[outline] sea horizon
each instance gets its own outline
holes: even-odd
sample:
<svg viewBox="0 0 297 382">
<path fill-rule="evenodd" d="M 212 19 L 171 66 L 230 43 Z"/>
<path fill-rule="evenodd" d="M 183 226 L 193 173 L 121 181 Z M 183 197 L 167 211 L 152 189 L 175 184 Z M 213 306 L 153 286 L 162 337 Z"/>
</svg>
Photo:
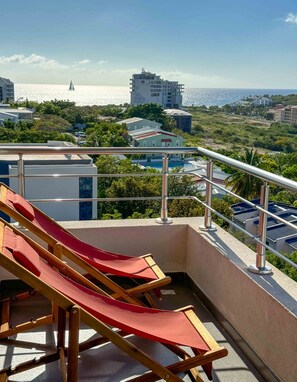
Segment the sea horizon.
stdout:
<svg viewBox="0 0 297 382">
<path fill-rule="evenodd" d="M 74 102 L 78 106 L 105 105 L 121 105 L 130 103 L 130 90 L 129 86 L 107 85 L 78 85 L 74 84 L 75 91 L 69 91 L 69 84 L 37 84 L 15 83 L 15 99 L 42 102 L 56 99 L 61 100 L 68 100 Z M 186 87 L 183 93 L 183 106 L 221 106 L 232 103 L 249 96 L 258 95 L 280 95 L 297 94 L 297 89 L 259 88 L 208 88 Z"/>
</svg>

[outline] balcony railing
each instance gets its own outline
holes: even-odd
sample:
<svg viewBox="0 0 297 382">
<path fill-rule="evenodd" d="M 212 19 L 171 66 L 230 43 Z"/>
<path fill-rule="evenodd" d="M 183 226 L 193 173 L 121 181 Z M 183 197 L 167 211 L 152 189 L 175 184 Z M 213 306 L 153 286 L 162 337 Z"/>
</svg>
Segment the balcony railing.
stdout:
<svg viewBox="0 0 297 382">
<path fill-rule="evenodd" d="M 162 170 L 160 174 L 143 173 L 115 174 L 105 174 L 87 175 L 89 177 L 121 177 L 162 176 L 162 189 L 160 197 L 135 197 L 113 198 L 84 198 L 83 201 L 106 201 L 161 200 L 161 212 L 157 222 L 161 224 L 169 224 L 173 221 L 168 216 L 167 201 L 173 199 L 193 199 L 205 207 L 204 223 L 200 230 L 214 230 L 215 227 L 212 222 L 212 214 L 216 215 L 238 230 L 250 237 L 257 243 L 256 264 L 249 267 L 249 271 L 260 274 L 267 274 L 271 272 L 271 268 L 266 265 L 266 248 L 270 251 L 288 263 L 293 267 L 297 268 L 296 264 L 278 251 L 272 248 L 266 243 L 267 229 L 267 220 L 269 216 L 297 231 L 297 226 L 275 214 L 271 213 L 268 209 L 270 184 L 277 185 L 284 189 L 297 192 L 297 182 L 252 166 L 200 147 L 194 148 L 140 148 L 124 147 L 120 148 L 74 147 L 49 147 L 17 146 L 1 145 L 0 150 L 0 155 L 18 155 L 18 192 L 25 197 L 25 178 L 48 177 L 85 177 L 86 174 L 47 174 L 29 175 L 25 173 L 24 155 L 28 154 L 33 155 L 71 155 L 76 154 L 103 155 L 138 154 L 162 155 L 163 159 Z M 263 182 L 260 195 L 260 206 L 234 193 L 229 189 L 218 184 L 213 179 L 213 165 L 214 161 L 234 168 L 257 178 Z M 252 234 L 213 208 L 212 203 L 213 186 L 219 189 L 243 202 L 259 211 L 259 230 L 258 235 Z M 168 176 L 184 176 L 195 176 L 206 183 L 205 200 L 192 196 L 168 196 Z M 192 171 L 188 171 L 176 173 L 169 172 L 169 155 L 193 155 L 207 158 L 207 172 L 205 176 L 198 175 Z M 77 201 L 81 199 L 62 199 L 34 199 L 33 202 Z M 16 176 L 0 174 L 0 178 L 9 178 Z"/>
</svg>

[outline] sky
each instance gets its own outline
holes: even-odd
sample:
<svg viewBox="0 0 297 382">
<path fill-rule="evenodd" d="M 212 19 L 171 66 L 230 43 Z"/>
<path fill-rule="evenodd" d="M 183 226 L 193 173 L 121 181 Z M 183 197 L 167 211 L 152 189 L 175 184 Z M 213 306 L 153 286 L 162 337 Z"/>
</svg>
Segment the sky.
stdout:
<svg viewBox="0 0 297 382">
<path fill-rule="evenodd" d="M 141 72 L 142 68 L 159 75 L 164 79 L 173 80 L 183 83 L 185 87 L 212 88 L 273 88 L 297 89 L 297 0 L 119 0 L 25 0 L 1 1 L 0 3 L 1 13 L 0 59 L 0 77 L 8 78 L 15 83 L 67 84 L 72 80 L 77 85 L 105 85 L 128 86 L 132 74 Z"/>
</svg>

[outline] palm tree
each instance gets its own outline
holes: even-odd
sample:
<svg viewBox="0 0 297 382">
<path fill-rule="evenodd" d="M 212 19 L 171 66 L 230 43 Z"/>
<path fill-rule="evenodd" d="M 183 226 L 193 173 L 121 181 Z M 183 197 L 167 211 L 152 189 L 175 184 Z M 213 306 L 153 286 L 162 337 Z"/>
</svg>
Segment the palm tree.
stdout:
<svg viewBox="0 0 297 382">
<path fill-rule="evenodd" d="M 233 192 L 246 199 L 251 199 L 259 197 L 260 193 L 260 189 L 262 184 L 261 180 L 251 175 L 246 173 L 239 170 L 237 170 L 227 178 L 227 187 L 231 186 Z M 256 150 L 250 149 L 245 148 L 243 155 L 239 156 L 239 160 L 245 163 L 255 167 L 259 166 L 261 162 L 261 157 Z"/>
</svg>

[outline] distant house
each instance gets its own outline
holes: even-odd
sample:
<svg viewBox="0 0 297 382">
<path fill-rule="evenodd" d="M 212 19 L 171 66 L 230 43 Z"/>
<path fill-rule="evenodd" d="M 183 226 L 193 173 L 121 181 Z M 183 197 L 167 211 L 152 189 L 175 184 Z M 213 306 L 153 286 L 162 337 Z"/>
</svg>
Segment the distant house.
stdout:
<svg viewBox="0 0 297 382">
<path fill-rule="evenodd" d="M 0 77 L 0 102 L 4 101 L 7 99 L 10 101 L 14 101 L 14 83 L 8 79 Z"/>
<path fill-rule="evenodd" d="M 179 109 L 164 109 L 165 113 L 176 121 L 176 127 L 181 130 L 185 132 L 191 132 L 192 116 L 191 114 L 183 110 Z"/>
<path fill-rule="evenodd" d="M 275 218 L 268 216 L 267 221 L 267 235 L 266 244 L 278 251 L 286 253 L 290 253 L 296 250 L 297 246 L 297 229 L 288 226 Z M 233 221 L 238 225 L 257 237 L 258 234 L 259 222 L 259 213 L 258 209 L 254 208 L 243 202 L 232 205 L 231 207 L 233 211 Z M 297 208 L 295 208 L 285 204 L 276 202 L 270 202 L 268 208 L 269 212 L 270 212 L 286 221 L 290 222 L 297 227 Z M 251 201 L 255 204 L 259 205 L 259 199 Z"/>
<path fill-rule="evenodd" d="M 21 120 L 25 121 L 32 120 L 33 116 L 33 111 L 25 108 L 19 108 L 15 109 L 11 108 L 7 108 L 1 107 L 0 110 L 0 123 L 6 120 L 11 120 L 12 122 L 16 122 L 20 120 Z"/>
<path fill-rule="evenodd" d="M 150 147 L 183 147 L 184 141 L 182 137 L 170 132 L 159 129 L 143 128 L 138 130 L 130 131 L 129 135 L 132 145 L 136 147 L 143 147 L 141 148 Z M 159 157 L 162 155 L 154 154 L 147 154 L 147 159 L 154 157 Z"/>
<path fill-rule="evenodd" d="M 252 98 L 254 98 L 251 103 L 251 105 L 258 106 L 268 106 L 272 105 L 272 101 L 271 98 L 266 97 L 262 96 L 255 96 Z"/>
<path fill-rule="evenodd" d="M 116 122 L 119 124 L 126 124 L 128 131 L 131 131 L 146 128 L 156 129 L 160 129 L 162 125 L 160 123 L 137 117 L 133 117 L 131 118 L 130 118 Z"/>
<path fill-rule="evenodd" d="M 4 109 L 0 109 L 0 126 L 4 124 L 4 121 L 10 121 L 14 122 L 14 123 L 18 121 L 18 117 L 15 115 L 11 113 L 4 111 L 2 110 Z"/>
</svg>

